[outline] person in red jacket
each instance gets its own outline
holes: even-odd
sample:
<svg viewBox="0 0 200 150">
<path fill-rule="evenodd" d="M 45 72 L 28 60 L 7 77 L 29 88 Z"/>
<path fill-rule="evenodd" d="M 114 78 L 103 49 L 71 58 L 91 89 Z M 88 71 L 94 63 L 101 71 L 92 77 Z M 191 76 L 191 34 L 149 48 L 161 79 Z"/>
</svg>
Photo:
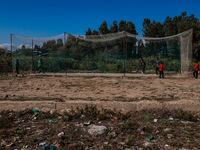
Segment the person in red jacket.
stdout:
<svg viewBox="0 0 200 150">
<path fill-rule="evenodd" d="M 194 76 L 197 80 L 198 77 L 199 65 L 198 61 L 196 61 L 195 70 L 193 73 L 193 78 Z"/>
<path fill-rule="evenodd" d="M 164 74 L 163 69 L 164 71 L 165 67 L 162 62 L 160 62 L 159 69 L 159 76 L 161 79 L 161 75 L 163 79 L 164 78 Z"/>
</svg>

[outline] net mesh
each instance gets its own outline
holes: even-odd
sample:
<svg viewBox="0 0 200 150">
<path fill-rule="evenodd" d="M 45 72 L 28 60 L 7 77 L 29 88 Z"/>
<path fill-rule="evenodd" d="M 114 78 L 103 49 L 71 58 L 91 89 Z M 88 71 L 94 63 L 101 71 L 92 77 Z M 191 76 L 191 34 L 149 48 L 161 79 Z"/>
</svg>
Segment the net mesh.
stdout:
<svg viewBox="0 0 200 150">
<path fill-rule="evenodd" d="M 32 38 L 16 35 L 12 35 L 12 55 L 13 67 L 17 59 L 19 60 L 21 72 L 22 71 L 34 72 L 39 70 L 38 62 L 42 59 L 43 69 L 46 72 L 121 72 L 125 73 L 136 72 L 141 72 L 141 64 L 140 60 L 142 57 L 146 64 L 146 68 L 147 72 L 152 72 L 157 57 L 161 60 L 166 67 L 166 71 L 184 74 L 186 75 L 191 73 L 192 57 L 192 41 L 193 31 L 192 29 L 185 32 L 173 36 L 165 37 L 159 37 L 153 38 L 136 35 L 126 32 L 122 32 L 100 35 L 76 35 L 65 33 L 57 36 L 44 38 Z"/>
</svg>

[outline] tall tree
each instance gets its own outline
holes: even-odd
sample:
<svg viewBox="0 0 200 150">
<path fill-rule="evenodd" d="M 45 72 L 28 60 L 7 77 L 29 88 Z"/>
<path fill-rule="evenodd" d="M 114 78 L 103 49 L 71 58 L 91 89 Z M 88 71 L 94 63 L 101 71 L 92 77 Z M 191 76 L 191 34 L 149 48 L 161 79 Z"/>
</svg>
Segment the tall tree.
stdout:
<svg viewBox="0 0 200 150">
<path fill-rule="evenodd" d="M 109 32 L 109 30 L 107 26 L 107 22 L 105 21 L 104 21 L 99 28 L 99 32 L 102 34 L 108 34 Z"/>
<path fill-rule="evenodd" d="M 87 32 L 86 30 L 86 35 L 91 35 L 92 33 L 91 29 L 89 27 Z"/>
<path fill-rule="evenodd" d="M 127 27 L 126 21 L 122 20 L 121 20 L 119 24 L 119 30 L 120 32 L 125 31 L 126 31 Z"/>
<path fill-rule="evenodd" d="M 118 26 L 117 21 L 114 21 L 112 25 L 110 27 L 110 33 L 117 33 L 118 31 Z"/>
<path fill-rule="evenodd" d="M 92 35 L 99 35 L 99 32 L 95 30 L 93 30 Z"/>
</svg>

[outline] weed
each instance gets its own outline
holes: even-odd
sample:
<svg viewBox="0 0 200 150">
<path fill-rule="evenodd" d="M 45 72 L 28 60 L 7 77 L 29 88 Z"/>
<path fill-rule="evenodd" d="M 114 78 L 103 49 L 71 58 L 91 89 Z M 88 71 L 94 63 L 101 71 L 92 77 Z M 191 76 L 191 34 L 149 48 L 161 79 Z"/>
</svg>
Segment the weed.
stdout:
<svg viewBox="0 0 200 150">
<path fill-rule="evenodd" d="M 26 135 L 27 131 L 25 128 L 19 127 L 21 128 L 17 128 L 15 131 L 15 134 L 22 137 L 25 135 Z"/>
<path fill-rule="evenodd" d="M 178 112 L 178 118 L 184 120 L 196 122 L 198 121 L 198 116 L 196 116 L 188 112 L 182 110 L 178 110 L 177 114 Z"/>
<path fill-rule="evenodd" d="M 8 118 L 3 116 L 3 117 L 0 118 L 0 129 L 10 128 L 12 126 L 11 123 Z"/>
<path fill-rule="evenodd" d="M 169 145 L 173 147 L 182 147 L 183 145 L 178 141 L 172 141 L 174 142 L 170 142 Z"/>
<path fill-rule="evenodd" d="M 135 143 L 135 138 L 136 137 L 133 136 L 129 137 L 127 142 L 125 143 L 127 146 L 128 147 L 133 146 Z"/>
</svg>

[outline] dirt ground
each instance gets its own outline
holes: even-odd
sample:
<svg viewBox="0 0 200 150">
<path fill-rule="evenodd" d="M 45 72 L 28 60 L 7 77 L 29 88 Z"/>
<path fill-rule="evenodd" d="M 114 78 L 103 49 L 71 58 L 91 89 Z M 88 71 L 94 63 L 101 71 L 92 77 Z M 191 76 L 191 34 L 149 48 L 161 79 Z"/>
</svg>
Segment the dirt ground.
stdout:
<svg viewBox="0 0 200 150">
<path fill-rule="evenodd" d="M 12 75 L 5 76 L 0 76 L 0 149 L 20 149 L 27 150 L 49 148 L 70 150 L 82 150 L 105 149 L 109 150 L 114 149 L 135 150 L 156 149 L 185 149 L 199 149 L 200 129 L 200 98 L 199 79 L 188 78 L 175 75 L 167 75 L 165 79 L 159 79 L 158 76 L 150 74 L 143 75 L 135 74 L 130 74 L 125 77 L 122 74 L 110 76 L 105 74 L 98 76 L 83 74 L 70 74 L 62 76 L 61 74 L 52 75 L 52 74 L 26 75 L 17 77 Z M 106 129 L 104 133 L 100 135 L 91 135 L 89 132 L 90 126 L 104 126 Z"/>
<path fill-rule="evenodd" d="M 127 75 L 127 77 L 117 76 L 112 77 L 106 76 L 99 77 L 89 76 L 74 76 L 68 74 L 68 77 L 58 75 L 54 76 L 46 74 L 42 75 L 28 75 L 23 77 L 3 76 L 0 77 L 0 100 L 1 104 L 6 103 L 6 105 L 9 103 L 17 104 L 17 107 L 20 108 L 20 103 L 24 104 L 25 103 L 39 103 L 45 104 L 53 102 L 53 105 L 55 102 L 70 103 L 76 103 L 80 104 L 84 103 L 101 104 L 119 104 L 120 107 L 125 104 L 128 105 L 135 104 L 146 105 L 155 104 L 159 105 L 172 104 L 176 105 L 177 107 L 181 106 L 188 110 L 193 111 L 198 111 L 198 108 L 200 108 L 200 88 L 199 79 L 189 78 L 183 77 L 176 75 L 166 75 L 166 79 L 159 79 L 158 76 L 151 74 L 147 74 L 143 75 L 139 74 L 134 75 Z M 5 108 L 0 107 L 0 111 Z M 21 107 L 24 108 L 24 105 Z"/>
</svg>

